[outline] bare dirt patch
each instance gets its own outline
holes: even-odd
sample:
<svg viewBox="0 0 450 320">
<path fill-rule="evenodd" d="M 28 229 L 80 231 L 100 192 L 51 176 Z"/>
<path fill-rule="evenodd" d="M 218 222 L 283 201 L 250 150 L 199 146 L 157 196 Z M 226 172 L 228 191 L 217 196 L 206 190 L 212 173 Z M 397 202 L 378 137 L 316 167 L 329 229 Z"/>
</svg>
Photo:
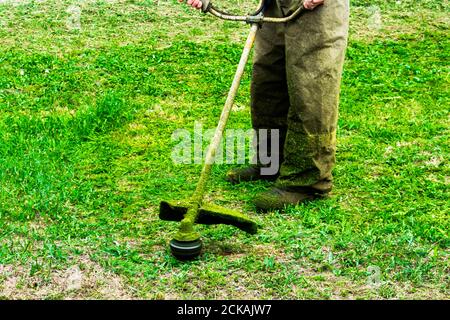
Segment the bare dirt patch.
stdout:
<svg viewBox="0 0 450 320">
<path fill-rule="evenodd" d="M 124 282 L 121 277 L 106 271 L 99 265 L 85 255 L 77 258 L 75 263 L 70 267 L 62 270 L 51 270 L 49 274 L 43 275 L 38 273 L 32 276 L 31 267 L 18 265 L 0 265 L 0 297 L 8 299 L 131 299 L 134 297 L 132 291 Z"/>
</svg>

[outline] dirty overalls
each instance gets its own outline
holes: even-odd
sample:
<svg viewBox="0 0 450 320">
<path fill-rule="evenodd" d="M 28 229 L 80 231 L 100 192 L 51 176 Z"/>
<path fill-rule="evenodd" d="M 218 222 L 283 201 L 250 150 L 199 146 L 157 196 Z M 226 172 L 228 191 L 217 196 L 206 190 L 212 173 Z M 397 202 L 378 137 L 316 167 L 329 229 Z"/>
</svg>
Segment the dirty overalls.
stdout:
<svg viewBox="0 0 450 320">
<path fill-rule="evenodd" d="M 251 90 L 251 102 L 252 124 L 254 129 L 279 129 L 280 137 L 280 171 L 275 186 L 285 188 L 307 187 L 326 192 L 332 188 L 332 170 L 335 164 L 337 118 L 340 87 L 344 58 L 348 35 L 349 13 L 349 0 L 325 0 L 324 4 L 311 11 L 306 11 L 299 18 L 285 24 L 263 24 L 256 37 Z M 288 16 L 302 4 L 303 0 L 272 0 L 264 16 L 281 17 Z M 259 140 L 258 144 L 265 143 L 270 147 L 270 142 Z"/>
</svg>

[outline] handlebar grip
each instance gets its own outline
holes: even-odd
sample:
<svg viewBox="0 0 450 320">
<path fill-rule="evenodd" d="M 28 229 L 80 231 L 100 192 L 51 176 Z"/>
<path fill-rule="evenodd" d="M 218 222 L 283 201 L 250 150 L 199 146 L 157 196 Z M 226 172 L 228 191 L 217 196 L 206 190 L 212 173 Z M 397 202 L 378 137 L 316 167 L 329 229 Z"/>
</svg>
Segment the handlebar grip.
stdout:
<svg viewBox="0 0 450 320">
<path fill-rule="evenodd" d="M 202 9 L 201 7 L 202 12 L 206 13 L 207 11 L 208 13 L 211 3 L 211 1 L 209 0 L 201 0 L 202 2 Z"/>
</svg>

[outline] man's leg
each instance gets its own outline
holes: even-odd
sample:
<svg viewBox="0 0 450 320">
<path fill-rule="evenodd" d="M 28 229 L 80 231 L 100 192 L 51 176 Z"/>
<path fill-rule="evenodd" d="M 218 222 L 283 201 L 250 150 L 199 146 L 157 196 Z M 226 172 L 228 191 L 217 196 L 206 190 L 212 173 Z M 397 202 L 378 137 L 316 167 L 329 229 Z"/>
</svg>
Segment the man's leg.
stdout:
<svg viewBox="0 0 450 320">
<path fill-rule="evenodd" d="M 261 195 L 255 199 L 255 204 L 261 209 L 281 209 L 284 205 L 297 203 L 307 199 L 313 199 L 320 194 L 325 194 L 332 189 L 332 176 L 331 172 L 335 164 L 336 138 L 336 132 L 338 113 L 338 104 L 342 71 L 348 34 L 349 0 L 327 0 L 323 6 L 318 7 L 312 11 L 305 12 L 299 19 L 287 24 L 285 32 L 286 54 L 286 69 L 289 92 L 290 106 L 288 117 L 288 127 L 284 149 L 284 160 L 280 169 L 280 175 L 276 181 L 275 188 Z M 288 0 L 283 14 L 288 15 L 293 8 Z"/>
<path fill-rule="evenodd" d="M 261 129 L 267 129 L 269 134 L 266 137 L 257 135 L 257 155 L 261 146 L 267 146 L 267 150 L 271 158 L 278 157 L 278 163 L 282 163 L 282 157 L 283 145 L 287 129 L 287 118 L 289 107 L 289 97 L 286 76 L 285 42 L 284 41 L 284 24 L 272 24 L 268 23 L 263 25 L 257 32 L 254 51 L 253 68 L 251 88 L 251 109 L 252 125 L 256 132 Z M 260 164 L 258 159 L 258 165 L 242 169 L 236 169 L 229 172 L 227 179 L 231 182 L 236 182 L 260 179 L 263 178 L 275 180 L 276 176 L 260 177 Z M 279 141 L 279 154 L 274 154 L 270 148 L 271 144 L 270 137 L 270 129 L 278 129 L 280 138 Z M 266 12 L 266 16 L 278 17 L 282 16 L 281 11 L 276 1 L 272 1 L 271 5 Z"/>
<path fill-rule="evenodd" d="M 331 172 L 335 164 L 336 136 L 340 87 L 345 51 L 347 44 L 349 16 L 349 0 L 325 1 L 324 5 L 306 13 L 299 19 L 287 25 L 285 34 L 286 46 L 286 68 L 291 106 L 288 117 L 288 129 L 284 151 L 285 159 L 281 167 L 280 177 L 275 185 L 281 187 L 313 187 L 321 191 L 327 191 L 331 189 L 332 183 L 332 176 Z"/>
</svg>

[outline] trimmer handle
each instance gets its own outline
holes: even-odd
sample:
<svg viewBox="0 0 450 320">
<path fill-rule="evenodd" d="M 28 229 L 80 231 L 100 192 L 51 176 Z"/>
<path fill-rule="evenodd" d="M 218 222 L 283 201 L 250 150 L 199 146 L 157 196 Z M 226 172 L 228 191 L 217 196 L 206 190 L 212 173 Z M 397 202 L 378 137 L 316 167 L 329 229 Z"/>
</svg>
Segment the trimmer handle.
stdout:
<svg viewBox="0 0 450 320">
<path fill-rule="evenodd" d="M 265 18 L 263 14 L 264 10 L 271 0 L 261 0 L 257 10 L 254 13 L 243 16 L 235 15 L 224 12 L 214 7 L 211 0 L 202 0 L 202 12 L 212 14 L 212 15 L 221 19 L 235 21 L 241 21 L 249 23 L 285 23 L 290 21 L 298 17 L 305 9 L 303 5 L 302 5 L 297 9 L 289 16 L 281 18 L 266 17 Z"/>
</svg>

